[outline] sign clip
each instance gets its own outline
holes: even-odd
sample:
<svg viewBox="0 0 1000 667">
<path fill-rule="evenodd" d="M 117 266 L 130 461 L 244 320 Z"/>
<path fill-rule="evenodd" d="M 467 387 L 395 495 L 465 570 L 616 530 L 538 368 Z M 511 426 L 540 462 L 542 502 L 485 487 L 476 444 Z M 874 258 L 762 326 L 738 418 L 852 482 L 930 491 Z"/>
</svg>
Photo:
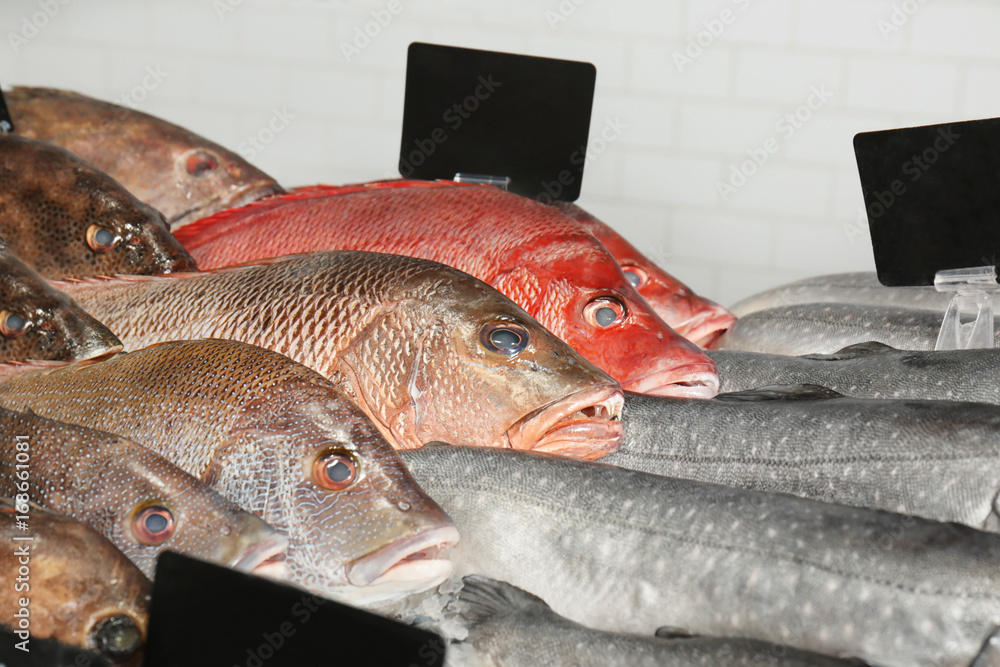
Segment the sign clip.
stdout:
<svg viewBox="0 0 1000 667">
<path fill-rule="evenodd" d="M 940 292 L 955 291 L 956 293 L 946 310 L 934 350 L 948 350 L 990 348 L 994 348 L 994 328 L 992 294 L 1000 289 L 996 279 L 996 266 L 982 266 L 970 268 L 944 270 L 936 272 L 934 281 L 935 289 Z M 961 318 L 963 313 L 970 315 L 975 312 L 975 320 L 963 323 Z"/>
</svg>

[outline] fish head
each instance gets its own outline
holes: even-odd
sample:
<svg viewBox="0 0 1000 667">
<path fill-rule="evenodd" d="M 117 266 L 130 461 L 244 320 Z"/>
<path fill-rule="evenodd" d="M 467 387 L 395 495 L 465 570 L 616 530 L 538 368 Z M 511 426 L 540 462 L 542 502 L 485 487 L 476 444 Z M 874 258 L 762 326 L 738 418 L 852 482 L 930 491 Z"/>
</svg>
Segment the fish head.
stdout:
<svg viewBox="0 0 1000 667">
<path fill-rule="evenodd" d="M 291 390 L 247 408 L 243 427 L 235 433 L 212 484 L 227 496 L 237 492 L 257 499 L 249 503 L 267 521 L 289 536 L 287 563 L 289 581 L 316 593 L 351 602 L 372 602 L 433 588 L 449 577 L 454 567 L 443 553 L 458 541 L 458 531 L 443 510 L 417 485 L 397 453 L 362 412 L 324 381 L 298 394 Z"/>
<path fill-rule="evenodd" d="M 494 284 L 536 316 L 540 322 L 579 353 L 618 381 L 624 390 L 675 397 L 710 398 L 718 392 L 719 380 L 715 364 L 702 350 L 669 327 L 653 310 L 629 282 L 617 264 L 589 233 L 581 231 L 579 235 L 547 245 L 524 249 L 515 267 L 499 276 Z"/>
<path fill-rule="evenodd" d="M 4 242 L 0 239 L 0 361 L 71 360 L 91 358 L 121 350 L 123 345 L 115 335 L 66 296 L 51 287 L 37 274 L 9 252 Z"/>
</svg>

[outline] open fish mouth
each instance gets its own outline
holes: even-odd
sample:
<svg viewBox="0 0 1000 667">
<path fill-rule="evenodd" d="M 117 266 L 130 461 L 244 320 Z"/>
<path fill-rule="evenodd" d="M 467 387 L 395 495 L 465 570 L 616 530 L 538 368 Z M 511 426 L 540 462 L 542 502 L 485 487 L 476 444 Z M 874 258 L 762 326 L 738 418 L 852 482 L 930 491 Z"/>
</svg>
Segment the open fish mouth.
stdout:
<svg viewBox="0 0 1000 667">
<path fill-rule="evenodd" d="M 624 398 L 622 388 L 613 385 L 584 390 L 570 395 L 533 412 L 516 423 L 506 434 L 513 449 L 528 449 L 587 459 L 595 459 L 617 450 L 624 434 L 624 427 L 620 419 Z"/>
<path fill-rule="evenodd" d="M 283 535 L 275 533 L 262 540 L 251 545 L 240 554 L 230 566 L 234 569 L 256 575 L 278 580 L 285 579 L 287 575 L 286 557 L 288 545 L 288 539 Z"/>
<path fill-rule="evenodd" d="M 629 391 L 654 395 L 685 398 L 711 398 L 718 394 L 720 383 L 715 364 L 697 363 L 664 370 L 659 370 L 633 381 L 625 388 Z"/>
<path fill-rule="evenodd" d="M 264 181 L 246 186 L 224 194 L 205 203 L 197 205 L 178 214 L 168 220 L 169 228 L 172 232 L 191 223 L 227 209 L 239 208 L 264 198 L 285 193 L 284 188 L 274 182 Z"/>
<path fill-rule="evenodd" d="M 459 533 L 453 525 L 444 525 L 419 532 L 397 541 L 350 563 L 346 570 L 347 581 L 353 586 L 364 590 L 358 592 L 368 602 L 391 598 L 427 590 L 444 582 L 453 572 L 453 563 L 441 555 L 459 540 Z"/>
<path fill-rule="evenodd" d="M 735 324 L 737 318 L 720 307 L 718 311 L 714 310 L 700 313 L 673 327 L 677 332 L 699 347 L 707 350 L 713 344 L 728 330 Z"/>
</svg>

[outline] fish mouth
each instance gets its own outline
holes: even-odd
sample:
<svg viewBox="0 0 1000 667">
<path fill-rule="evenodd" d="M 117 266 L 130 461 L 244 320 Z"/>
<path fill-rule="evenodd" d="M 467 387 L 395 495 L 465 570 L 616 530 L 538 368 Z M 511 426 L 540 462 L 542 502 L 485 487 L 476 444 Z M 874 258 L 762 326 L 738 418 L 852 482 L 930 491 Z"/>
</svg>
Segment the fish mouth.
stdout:
<svg viewBox="0 0 1000 667">
<path fill-rule="evenodd" d="M 287 566 L 286 559 L 288 544 L 288 539 L 283 535 L 275 533 L 266 538 L 247 547 L 230 565 L 233 569 L 267 578 L 281 580 L 287 578 Z"/>
<path fill-rule="evenodd" d="M 611 385 L 584 390 L 570 395 L 536 410 L 523 418 L 508 430 L 506 435 L 511 447 L 515 449 L 541 451 L 585 459 L 595 459 L 617 450 L 623 438 L 624 426 L 620 420 L 624 397 L 621 387 Z"/>
<path fill-rule="evenodd" d="M 625 389 L 632 392 L 663 396 L 686 398 L 711 398 L 718 394 L 720 383 L 717 370 L 714 364 L 700 363 L 686 365 L 665 370 L 659 370 L 638 379 L 629 384 Z"/>
<path fill-rule="evenodd" d="M 699 347 L 706 349 L 716 342 L 722 335 L 734 325 L 737 320 L 735 316 L 720 307 L 720 309 L 700 313 L 680 323 L 673 327 L 677 332 Z"/>
<path fill-rule="evenodd" d="M 459 533 L 453 525 L 443 525 L 413 534 L 354 561 L 346 567 L 347 581 L 353 586 L 363 590 L 363 598 L 369 602 L 427 590 L 444 582 L 453 572 L 453 563 L 446 558 L 441 558 L 442 553 L 459 541 Z"/>
<path fill-rule="evenodd" d="M 194 206 L 176 215 L 167 221 L 169 229 L 173 232 L 193 222 L 231 208 L 239 208 L 264 198 L 285 193 L 284 188 L 273 182 L 263 181 L 240 188 L 211 199 L 205 203 Z"/>
</svg>

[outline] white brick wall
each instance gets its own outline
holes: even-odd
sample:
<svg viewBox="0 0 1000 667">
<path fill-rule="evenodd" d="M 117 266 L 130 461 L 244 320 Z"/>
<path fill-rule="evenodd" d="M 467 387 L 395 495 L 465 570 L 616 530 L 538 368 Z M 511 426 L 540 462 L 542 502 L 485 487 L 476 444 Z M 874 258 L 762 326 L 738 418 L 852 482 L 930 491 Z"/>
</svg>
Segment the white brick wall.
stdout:
<svg viewBox="0 0 1000 667">
<path fill-rule="evenodd" d="M 0 23 L 3 84 L 54 85 L 113 100 L 132 94 L 150 67 L 166 73 L 162 82 L 132 98 L 138 107 L 188 127 L 234 149 L 265 127 L 277 107 L 295 117 L 253 160 L 287 185 L 380 179 L 392 174 L 398 157 L 406 48 L 411 41 L 430 41 L 592 61 L 599 67 L 592 136 L 616 116 L 628 128 L 586 167 L 581 202 L 699 291 L 727 305 L 768 286 L 824 271 L 872 269 L 870 241 L 857 213 L 862 203 L 851 140 L 860 131 L 1000 115 L 1000 9 L 993 0 L 481 0 L 418 0 L 407 2 L 360 52 L 345 58 L 342 48 L 379 13 L 385 16 L 388 0 L 5 0 Z M 747 183 L 724 201 L 716 185 L 769 137 L 780 147 Z M 788 138 L 778 131 L 775 123 L 807 101 L 811 87 L 823 85 L 834 95 Z M 680 68 L 674 59 L 725 13 L 730 19 L 719 35 L 700 36 L 709 45 Z M 233 9 L 219 15 L 219 3 Z"/>
</svg>

